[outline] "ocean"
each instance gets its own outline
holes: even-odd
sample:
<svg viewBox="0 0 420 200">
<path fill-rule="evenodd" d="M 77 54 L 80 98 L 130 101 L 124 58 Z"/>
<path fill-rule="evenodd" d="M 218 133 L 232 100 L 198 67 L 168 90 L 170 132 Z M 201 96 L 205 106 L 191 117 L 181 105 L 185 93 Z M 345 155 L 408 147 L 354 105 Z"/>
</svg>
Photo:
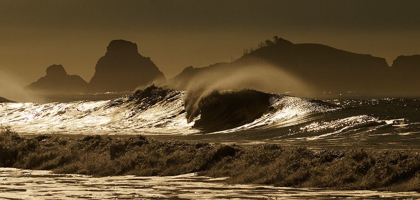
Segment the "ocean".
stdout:
<svg viewBox="0 0 420 200">
<path fill-rule="evenodd" d="M 42 103 L 21 102 L 0 104 L 0 126 L 6 127 L 20 135 L 30 137 L 45 134 L 69 136 L 96 135 L 127 137 L 140 134 L 160 140 L 178 140 L 247 145 L 258 144 L 277 144 L 285 146 L 305 146 L 311 149 L 334 149 L 359 148 L 378 150 L 401 150 L 418 151 L 420 134 L 420 98 L 336 98 L 317 100 L 284 95 L 272 94 L 250 90 L 214 92 L 205 96 L 188 94 L 187 92 L 153 87 L 120 97 L 103 98 L 102 100 L 86 98 L 82 100 Z M 207 199 L 234 198 L 254 199 L 351 198 L 378 198 L 397 199 L 420 196 L 417 192 L 399 193 L 368 191 L 352 191 L 306 188 L 291 188 L 255 185 L 226 184 L 223 180 L 191 174 L 167 177 L 141 177 L 129 176 L 94 178 L 88 176 L 63 174 L 58 175 L 48 171 L 25 170 L 9 168 L 0 168 L 2 179 L 0 197 L 14 199 L 24 198 L 69 199 L 82 197 L 95 199 L 114 198 L 179 198 L 194 199 L 199 196 Z"/>
<path fill-rule="evenodd" d="M 107 100 L 84 100 L 65 102 L 54 102 L 41 104 L 26 102 L 0 104 L 0 125 L 10 127 L 13 131 L 23 135 L 49 134 L 82 135 L 96 134 L 103 135 L 135 135 L 140 134 L 166 138 L 171 137 L 185 139 L 197 139 L 218 142 L 258 142 L 297 144 L 325 147 L 360 146 L 378 148 L 402 149 L 407 148 L 413 149 L 418 148 L 416 143 L 420 133 L 420 99 L 414 98 L 346 99 L 332 99 L 316 100 L 283 95 L 261 93 L 256 91 L 227 91 L 223 93 L 212 94 L 199 101 L 188 101 L 186 92 L 157 88 L 153 88 L 149 91 L 139 92 Z"/>
</svg>

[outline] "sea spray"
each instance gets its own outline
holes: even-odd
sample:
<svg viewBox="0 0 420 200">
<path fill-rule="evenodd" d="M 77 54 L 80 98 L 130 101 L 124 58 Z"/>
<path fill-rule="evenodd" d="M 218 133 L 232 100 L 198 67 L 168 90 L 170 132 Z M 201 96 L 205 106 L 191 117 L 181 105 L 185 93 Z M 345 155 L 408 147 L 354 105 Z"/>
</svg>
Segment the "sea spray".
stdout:
<svg viewBox="0 0 420 200">
<path fill-rule="evenodd" d="M 43 102 L 42 98 L 27 91 L 23 89 L 25 85 L 20 80 L 19 78 L 5 71 L 0 70 L 0 96 L 8 99 L 11 100 L 19 102 Z"/>
<path fill-rule="evenodd" d="M 186 109 L 190 112 L 195 112 L 198 108 L 200 100 L 213 93 L 219 91 L 234 90 L 251 89 L 268 93 L 287 94 L 291 94 L 305 97 L 306 96 L 311 96 L 311 87 L 302 80 L 290 73 L 284 70 L 278 68 L 269 63 L 256 58 L 252 58 L 253 62 L 244 64 L 240 63 L 235 63 L 233 67 L 229 68 L 218 68 L 216 63 L 215 67 L 219 70 L 210 70 L 210 68 L 201 68 L 193 70 L 192 68 L 182 76 L 176 77 L 168 82 L 168 87 L 178 90 L 182 90 L 187 92 L 186 97 Z M 188 78 L 183 76 L 192 76 Z M 258 64 L 251 64 L 253 63 L 260 63 Z M 189 119 L 190 122 L 193 118 Z"/>
</svg>

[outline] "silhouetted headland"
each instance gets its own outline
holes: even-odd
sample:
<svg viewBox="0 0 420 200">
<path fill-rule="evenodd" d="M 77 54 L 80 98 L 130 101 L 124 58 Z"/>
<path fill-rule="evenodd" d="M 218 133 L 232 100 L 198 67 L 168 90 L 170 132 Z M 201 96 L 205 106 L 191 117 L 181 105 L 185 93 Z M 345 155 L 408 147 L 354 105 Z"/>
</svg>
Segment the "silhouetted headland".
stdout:
<svg viewBox="0 0 420 200">
<path fill-rule="evenodd" d="M 240 58 L 230 63 L 220 63 L 206 67 L 200 68 L 187 67 L 182 73 L 169 81 L 169 85 L 179 89 L 187 89 L 193 83 L 201 79 L 201 85 L 209 85 L 213 84 L 221 77 L 226 77 L 230 76 L 234 79 L 235 75 L 243 73 L 245 69 L 256 75 L 265 70 L 262 66 L 269 65 L 282 71 L 304 82 L 315 95 L 324 93 L 343 94 L 356 92 L 360 94 L 379 95 L 420 95 L 418 88 L 420 84 L 418 77 L 420 74 L 420 56 L 401 56 L 396 59 L 392 67 L 389 66 L 384 58 L 376 57 L 365 54 L 358 54 L 345 51 L 319 44 L 295 44 L 282 38 L 274 37 L 273 41 L 269 40 L 259 44 L 259 48 L 255 50 L 245 50 L 244 55 Z M 285 92 L 283 91 L 268 91 L 256 83 L 255 89 L 267 92 Z"/>
<path fill-rule="evenodd" d="M 48 93 L 68 94 L 84 92 L 87 88 L 87 82 L 77 75 L 68 75 L 66 71 L 62 65 L 52 65 L 47 68 L 46 72 L 46 76 L 42 77 L 37 81 L 25 87 L 25 89 L 37 92 Z"/>
<path fill-rule="evenodd" d="M 413 55 L 411 56 L 399 56 L 393 63 L 391 70 L 393 73 L 394 80 L 391 82 L 398 82 L 391 88 L 394 90 L 400 90 L 406 93 L 413 93 L 420 94 L 420 77 L 419 79 L 420 73 L 420 55 Z"/>
<path fill-rule="evenodd" d="M 166 81 L 164 75 L 152 61 L 149 57 L 144 57 L 138 53 L 137 44 L 123 40 L 112 40 L 108 46 L 105 56 L 101 57 L 96 65 L 96 71 L 89 84 L 89 92 L 112 92 L 133 91 L 140 86 L 146 86 L 153 83 Z"/>
</svg>

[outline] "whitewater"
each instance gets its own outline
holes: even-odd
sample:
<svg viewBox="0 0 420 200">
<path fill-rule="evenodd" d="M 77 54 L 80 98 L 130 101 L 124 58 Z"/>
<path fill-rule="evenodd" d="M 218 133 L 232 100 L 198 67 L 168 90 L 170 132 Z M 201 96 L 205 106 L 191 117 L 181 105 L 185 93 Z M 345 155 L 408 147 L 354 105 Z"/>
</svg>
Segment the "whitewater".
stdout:
<svg viewBox="0 0 420 200">
<path fill-rule="evenodd" d="M 329 148 L 354 148 L 359 147 L 376 150 L 388 150 L 417 151 L 420 137 L 420 98 L 344 99 L 329 99 L 319 100 L 268 93 L 251 90 L 229 91 L 218 91 L 191 102 L 191 95 L 187 92 L 155 87 L 150 87 L 124 96 L 106 100 L 88 100 L 67 102 L 35 103 L 30 102 L 0 103 L 0 127 L 10 130 L 28 138 L 32 138 L 42 144 L 48 141 L 49 136 L 38 136 L 56 134 L 65 141 L 66 136 L 76 136 L 75 141 L 87 142 L 99 138 L 91 135 L 113 136 L 117 139 L 121 136 L 148 135 L 152 140 L 162 138 L 164 142 L 176 139 L 187 141 L 209 142 L 213 144 L 222 143 L 222 145 L 240 144 L 261 144 L 269 148 L 272 143 L 284 146 L 303 145 L 320 153 Z M 71 199 L 80 198 L 103 199 L 128 198 L 149 198 L 171 199 L 175 198 L 238 199 L 260 198 L 273 199 L 326 199 L 330 198 L 397 199 L 419 197 L 418 192 L 393 192 L 362 190 L 336 190 L 325 188 L 295 188 L 245 184 L 227 184 L 227 177 L 213 178 L 193 173 L 172 176 L 118 176 L 96 177 L 74 174 L 55 174 L 50 171 L 9 168 L 0 168 L 0 176 L 2 180 L 0 187 L 0 198 L 49 199 Z M 103 141 L 110 141 L 109 137 L 103 137 Z"/>
<path fill-rule="evenodd" d="M 147 134 L 178 134 L 187 135 L 201 132 L 199 129 L 194 128 L 195 121 L 199 120 L 200 116 L 196 117 L 191 123 L 187 121 L 187 113 L 185 109 L 185 91 L 163 90 L 165 94 L 153 94 L 156 96 L 142 96 L 143 94 L 139 92 L 116 99 L 99 101 L 78 101 L 67 103 L 48 103 L 44 104 L 30 103 L 4 103 L 0 104 L 0 124 L 3 126 L 8 126 L 12 127 L 13 131 L 20 133 L 42 134 L 49 133 L 72 134 Z M 334 111 L 336 108 L 320 105 L 305 99 L 289 96 L 273 95 L 270 98 L 270 105 L 274 111 L 269 112 L 250 123 L 231 129 L 215 132 L 217 133 L 237 131 L 280 126 L 295 121 L 312 113 L 318 113 Z"/>
<path fill-rule="evenodd" d="M 221 140 L 225 139 L 234 142 L 248 141 L 261 142 L 291 143 L 295 142 L 307 144 L 314 141 L 319 141 L 315 144 L 336 145 L 346 145 L 359 144 L 369 145 L 396 144 L 402 147 L 415 145 L 409 140 L 416 139 L 420 134 L 420 112 L 419 108 L 420 100 L 414 99 L 394 99 L 390 98 L 376 99 L 331 99 L 323 101 L 283 95 L 264 93 L 251 90 L 217 92 L 201 99 L 193 111 L 189 110 L 187 104 L 190 96 L 187 92 L 155 87 L 150 87 L 131 94 L 109 100 L 89 101 L 76 101 L 64 103 L 56 102 L 42 104 L 26 102 L 0 104 L 0 126 L 9 128 L 13 131 L 23 135 L 55 134 L 72 135 L 135 135 L 139 134 L 157 136 L 167 136 L 204 139 L 218 135 Z"/>
</svg>

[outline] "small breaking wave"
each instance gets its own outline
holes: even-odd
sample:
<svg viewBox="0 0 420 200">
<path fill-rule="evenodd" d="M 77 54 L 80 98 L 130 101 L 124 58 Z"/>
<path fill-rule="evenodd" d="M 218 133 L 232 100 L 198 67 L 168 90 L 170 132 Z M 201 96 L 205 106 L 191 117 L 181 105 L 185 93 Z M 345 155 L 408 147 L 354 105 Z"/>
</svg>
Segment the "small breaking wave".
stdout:
<svg viewBox="0 0 420 200">
<path fill-rule="evenodd" d="M 49 103 L 45 104 L 27 103 L 9 103 L 0 105 L 0 125 L 13 127 L 13 130 L 20 133 L 52 133 L 75 134 L 110 134 L 133 133 L 151 134 L 155 133 L 164 134 L 174 133 L 187 134 L 199 132 L 191 128 L 193 124 L 186 122 L 183 98 L 184 92 L 160 89 L 154 88 L 123 97 L 112 100 L 100 101 L 80 101 L 68 103 Z M 151 96 L 146 96 L 149 92 Z"/>
</svg>

